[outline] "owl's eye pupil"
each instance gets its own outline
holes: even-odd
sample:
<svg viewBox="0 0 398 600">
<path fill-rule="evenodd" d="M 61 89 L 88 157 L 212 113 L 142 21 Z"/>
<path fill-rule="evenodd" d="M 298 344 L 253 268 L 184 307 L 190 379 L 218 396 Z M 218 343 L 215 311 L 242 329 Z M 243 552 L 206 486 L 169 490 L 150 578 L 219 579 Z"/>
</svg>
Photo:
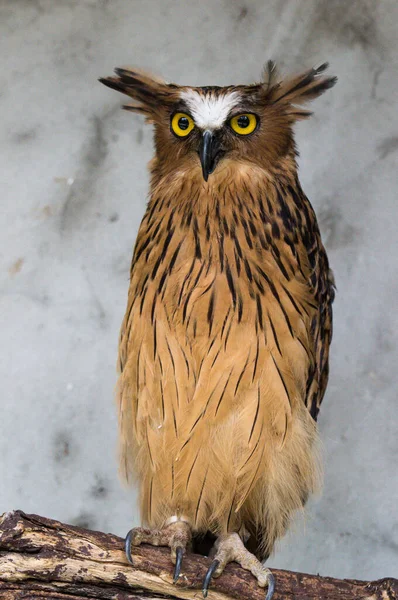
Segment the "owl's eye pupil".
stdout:
<svg viewBox="0 0 398 600">
<path fill-rule="evenodd" d="M 188 129 L 189 125 L 189 120 L 185 117 L 181 117 L 178 121 L 178 125 L 180 129 L 184 130 Z"/>
<path fill-rule="evenodd" d="M 238 118 L 237 123 L 240 128 L 244 128 L 248 127 L 250 122 L 248 116 L 244 115 L 242 115 Z"/>
</svg>

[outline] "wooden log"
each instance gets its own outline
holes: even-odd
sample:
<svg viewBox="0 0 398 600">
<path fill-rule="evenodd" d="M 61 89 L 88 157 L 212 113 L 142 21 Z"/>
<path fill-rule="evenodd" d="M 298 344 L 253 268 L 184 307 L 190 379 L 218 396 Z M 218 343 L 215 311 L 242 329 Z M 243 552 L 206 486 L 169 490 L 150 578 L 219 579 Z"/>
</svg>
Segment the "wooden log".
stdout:
<svg viewBox="0 0 398 600">
<path fill-rule="evenodd" d="M 75 600 L 90 599 L 113 600 L 200 599 L 202 581 L 211 560 L 195 554 L 188 554 L 184 559 L 182 573 L 176 586 L 172 581 L 173 568 L 168 549 L 144 545 L 133 550 L 134 566 L 130 565 L 125 558 L 122 539 L 114 535 L 87 530 L 35 515 L 27 515 L 20 511 L 4 513 L 0 518 L 0 600 L 35 600 L 45 598 L 49 600 Z M 387 578 L 372 582 L 343 580 L 273 569 L 276 580 L 276 590 L 273 600 L 289 599 L 354 600 L 392 600 L 398 598 L 398 583 L 397 579 Z M 209 600 L 264 600 L 265 593 L 250 574 L 236 565 L 232 564 L 227 566 L 222 576 L 213 581 L 208 596 Z"/>
</svg>

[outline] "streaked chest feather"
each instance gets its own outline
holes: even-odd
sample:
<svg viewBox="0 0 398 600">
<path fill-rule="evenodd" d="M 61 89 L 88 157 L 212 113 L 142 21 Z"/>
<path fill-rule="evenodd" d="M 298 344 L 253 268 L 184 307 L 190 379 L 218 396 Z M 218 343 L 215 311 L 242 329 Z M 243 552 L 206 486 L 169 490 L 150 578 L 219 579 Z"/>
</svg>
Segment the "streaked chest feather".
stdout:
<svg viewBox="0 0 398 600">
<path fill-rule="evenodd" d="M 180 199 L 172 194 L 158 195 L 153 198 L 141 225 L 133 260 L 130 291 L 131 307 L 145 315 L 152 324 L 159 315 L 158 306 L 162 305 L 162 311 L 170 327 L 181 327 L 191 336 L 210 336 L 231 326 L 232 322 L 238 325 L 249 325 L 257 331 L 264 331 L 266 321 L 273 327 L 272 314 L 291 332 L 300 329 L 300 322 L 309 315 L 308 303 L 314 302 L 308 296 L 308 280 L 311 276 L 307 255 L 308 249 L 314 242 L 309 209 L 302 210 L 303 200 L 291 185 L 287 188 L 270 188 L 267 193 L 255 187 L 245 186 L 239 191 L 232 185 L 211 194 L 203 190 L 182 190 Z"/>
</svg>

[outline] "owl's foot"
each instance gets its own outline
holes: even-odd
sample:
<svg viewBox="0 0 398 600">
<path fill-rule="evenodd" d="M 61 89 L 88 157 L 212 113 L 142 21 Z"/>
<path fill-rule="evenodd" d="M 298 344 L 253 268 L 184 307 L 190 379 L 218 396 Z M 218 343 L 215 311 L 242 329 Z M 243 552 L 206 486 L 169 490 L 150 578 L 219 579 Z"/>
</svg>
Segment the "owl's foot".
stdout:
<svg viewBox="0 0 398 600">
<path fill-rule="evenodd" d="M 192 538 L 190 525 L 184 521 L 176 521 L 159 530 L 153 530 L 139 527 L 130 530 L 127 535 L 125 541 L 125 551 L 128 561 L 133 565 L 133 560 L 131 552 L 132 546 L 137 546 L 144 543 L 156 546 L 168 546 L 171 550 L 171 559 L 175 567 L 173 580 L 174 584 L 178 580 L 181 569 L 183 556 L 190 547 Z"/>
<path fill-rule="evenodd" d="M 218 538 L 214 545 L 216 552 L 203 582 L 203 596 L 207 598 L 208 589 L 212 577 L 219 577 L 222 573 L 226 565 L 230 562 L 237 562 L 243 568 L 250 571 L 257 579 L 259 586 L 263 587 L 268 586 L 268 589 L 265 600 L 271 600 L 274 592 L 275 584 L 274 577 L 269 569 L 265 568 L 259 560 L 251 553 L 246 549 L 241 539 L 237 533 L 230 533 L 232 534 L 223 535 Z"/>
</svg>

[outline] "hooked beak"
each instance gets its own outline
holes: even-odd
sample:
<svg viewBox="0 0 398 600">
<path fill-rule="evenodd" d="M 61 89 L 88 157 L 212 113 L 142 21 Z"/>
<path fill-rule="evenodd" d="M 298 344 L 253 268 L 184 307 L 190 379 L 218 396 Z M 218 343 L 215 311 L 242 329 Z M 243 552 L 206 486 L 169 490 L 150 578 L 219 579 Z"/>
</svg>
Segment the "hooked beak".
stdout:
<svg viewBox="0 0 398 600">
<path fill-rule="evenodd" d="M 209 175 L 214 171 L 220 155 L 220 150 L 219 146 L 218 139 L 215 134 L 208 130 L 205 130 L 203 134 L 199 151 L 199 155 L 201 163 L 203 176 L 204 179 L 207 183 Z"/>
</svg>

